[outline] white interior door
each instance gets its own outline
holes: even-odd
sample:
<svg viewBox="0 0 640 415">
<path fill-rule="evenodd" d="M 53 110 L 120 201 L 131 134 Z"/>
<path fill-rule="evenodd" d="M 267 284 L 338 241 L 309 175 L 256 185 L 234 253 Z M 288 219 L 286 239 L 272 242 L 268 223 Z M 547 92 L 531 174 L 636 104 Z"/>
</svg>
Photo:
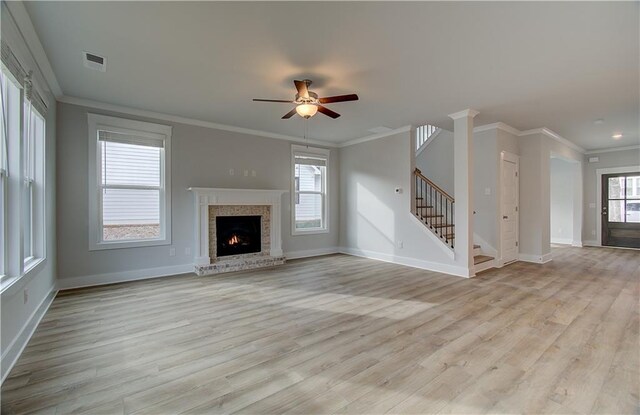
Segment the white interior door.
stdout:
<svg viewBox="0 0 640 415">
<path fill-rule="evenodd" d="M 501 207 L 501 254 L 502 262 L 507 263 L 517 260 L 518 256 L 518 232 L 519 226 L 518 213 L 519 188 L 518 163 L 517 157 L 508 155 L 503 153 L 501 169 L 502 178 Z"/>
</svg>

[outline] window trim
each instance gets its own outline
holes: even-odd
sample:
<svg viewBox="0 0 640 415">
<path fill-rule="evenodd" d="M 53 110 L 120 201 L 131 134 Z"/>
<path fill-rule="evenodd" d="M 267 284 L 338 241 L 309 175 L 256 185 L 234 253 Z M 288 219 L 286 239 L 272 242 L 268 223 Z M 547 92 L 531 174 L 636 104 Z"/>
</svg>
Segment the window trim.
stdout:
<svg viewBox="0 0 640 415">
<path fill-rule="evenodd" d="M 295 236 L 319 234 L 325 234 L 330 232 L 329 225 L 330 220 L 329 215 L 329 185 L 330 163 L 330 149 L 311 147 L 293 144 L 291 147 L 291 195 L 290 199 L 291 205 L 291 235 Z M 324 193 L 314 192 L 300 192 L 311 194 L 323 194 L 323 204 L 322 208 L 323 218 L 323 228 L 296 229 L 295 223 L 296 221 L 295 212 L 296 197 L 295 178 L 295 164 L 296 155 L 305 154 L 321 158 L 326 160 L 326 166 L 323 181 L 323 185 Z"/>
<path fill-rule="evenodd" d="M 102 115 L 98 114 L 88 113 L 88 165 L 89 179 L 88 183 L 89 211 L 89 251 L 171 245 L 171 143 L 172 127 L 165 125 Z M 98 143 L 98 132 L 100 128 L 109 128 L 117 131 L 134 133 L 139 136 L 148 136 L 154 138 L 162 137 L 164 144 L 161 154 L 161 169 L 160 174 L 161 178 L 160 197 L 160 221 L 161 237 L 157 239 L 110 241 L 102 241 L 100 191 L 101 186 L 99 182 L 101 176 L 98 167 L 99 148 Z"/>
</svg>

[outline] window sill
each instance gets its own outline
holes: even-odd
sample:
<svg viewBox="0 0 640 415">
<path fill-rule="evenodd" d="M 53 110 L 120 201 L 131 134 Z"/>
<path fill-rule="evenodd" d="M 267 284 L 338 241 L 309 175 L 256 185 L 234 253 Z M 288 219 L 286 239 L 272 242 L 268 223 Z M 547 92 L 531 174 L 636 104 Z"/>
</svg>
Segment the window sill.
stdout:
<svg viewBox="0 0 640 415">
<path fill-rule="evenodd" d="M 116 249 L 134 248 L 143 247 L 150 247 L 157 246 L 170 245 L 172 241 L 168 238 L 164 239 L 152 240 L 137 240 L 125 241 L 103 242 L 95 243 L 90 245 L 89 250 L 94 251 Z"/>
<path fill-rule="evenodd" d="M 45 258 L 31 257 L 24 262 L 24 270 L 22 275 L 18 276 L 2 276 L 2 279 L 0 279 L 0 293 L 4 293 L 12 286 L 23 278 L 28 276 L 28 274 L 35 270 L 39 265 L 45 261 Z"/>
<path fill-rule="evenodd" d="M 43 259 L 45 258 L 31 257 L 24 261 L 24 267 L 23 276 L 26 275 L 39 265 L 41 263 L 45 260 Z"/>
<path fill-rule="evenodd" d="M 317 234 L 328 234 L 330 230 L 326 229 L 311 229 L 309 230 L 293 230 L 292 232 L 292 236 L 312 235 Z"/>
</svg>

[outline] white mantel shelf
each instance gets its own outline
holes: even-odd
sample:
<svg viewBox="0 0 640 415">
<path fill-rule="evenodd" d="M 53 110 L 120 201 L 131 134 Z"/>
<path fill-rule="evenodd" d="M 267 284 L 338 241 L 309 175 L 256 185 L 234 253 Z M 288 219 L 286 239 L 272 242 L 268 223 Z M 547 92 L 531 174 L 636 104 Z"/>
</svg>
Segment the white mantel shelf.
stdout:
<svg viewBox="0 0 640 415">
<path fill-rule="evenodd" d="M 289 190 L 247 189 L 211 188 L 191 187 L 187 189 L 194 193 L 194 245 L 195 249 L 194 256 L 194 264 L 196 268 L 212 264 L 209 254 L 209 205 L 257 205 L 270 206 L 270 219 L 271 223 L 270 238 L 271 246 L 269 256 L 274 257 L 283 257 L 282 249 L 281 208 L 281 199 L 283 194 Z"/>
</svg>

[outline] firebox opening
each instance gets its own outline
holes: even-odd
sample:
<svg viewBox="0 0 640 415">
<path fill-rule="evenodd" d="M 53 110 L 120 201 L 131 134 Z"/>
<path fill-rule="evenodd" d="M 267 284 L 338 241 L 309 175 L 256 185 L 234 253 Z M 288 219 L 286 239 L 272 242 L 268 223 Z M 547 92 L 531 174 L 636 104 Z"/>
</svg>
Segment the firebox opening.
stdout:
<svg viewBox="0 0 640 415">
<path fill-rule="evenodd" d="M 252 253 L 256 253 L 261 251 L 261 216 L 216 216 L 216 233 L 217 257 Z"/>
</svg>

